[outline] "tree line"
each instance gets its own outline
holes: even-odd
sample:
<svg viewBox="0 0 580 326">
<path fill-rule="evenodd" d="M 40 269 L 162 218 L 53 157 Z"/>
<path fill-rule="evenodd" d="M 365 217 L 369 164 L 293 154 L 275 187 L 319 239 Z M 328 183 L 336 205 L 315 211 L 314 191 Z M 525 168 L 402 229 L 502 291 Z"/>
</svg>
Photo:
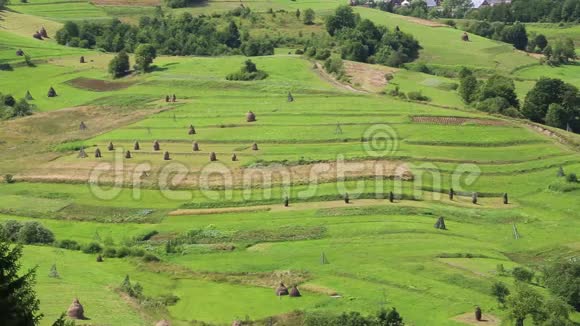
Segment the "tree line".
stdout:
<svg viewBox="0 0 580 326">
<path fill-rule="evenodd" d="M 479 8 L 479 9 L 470 11 L 465 18 L 497 22 L 504 22 L 509 23 L 518 22 L 551 22 L 555 23 L 562 22 L 576 22 L 580 20 L 580 0 L 513 0 L 511 3 L 501 4 Z"/>
<path fill-rule="evenodd" d="M 514 81 L 507 77 L 499 75 L 492 76 L 485 81 L 477 79 L 470 69 L 463 69 L 460 73 L 460 85 L 458 91 L 464 102 L 482 111 L 514 117 L 528 119 L 534 122 L 572 131 L 580 131 L 580 95 L 578 88 L 559 79 L 541 78 L 527 94 L 522 105 L 516 94 Z"/>
<path fill-rule="evenodd" d="M 212 17 L 203 15 L 195 17 L 188 13 L 183 13 L 177 17 L 160 13 L 152 17 L 145 16 L 141 17 L 137 26 L 124 23 L 117 19 L 106 22 L 85 21 L 80 23 L 69 21 L 56 33 L 56 40 L 59 44 L 76 47 L 100 49 L 109 52 L 118 52 L 123 50 L 131 54 L 142 44 L 149 44 L 155 48 L 158 54 L 167 55 L 192 55 L 209 56 L 243 54 L 248 56 L 271 55 L 274 51 L 274 43 L 267 38 L 257 39 L 250 37 L 249 33 L 241 33 L 232 17 L 241 14 L 239 10 L 220 16 Z M 242 10 L 249 11 L 249 7 Z"/>
</svg>

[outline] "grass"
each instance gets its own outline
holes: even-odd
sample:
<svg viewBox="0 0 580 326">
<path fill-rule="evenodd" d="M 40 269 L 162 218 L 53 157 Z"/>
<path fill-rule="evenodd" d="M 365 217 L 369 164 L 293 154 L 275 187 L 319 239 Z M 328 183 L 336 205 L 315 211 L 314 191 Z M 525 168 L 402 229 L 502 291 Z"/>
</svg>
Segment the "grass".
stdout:
<svg viewBox="0 0 580 326">
<path fill-rule="evenodd" d="M 35 41 L 15 25 L 19 18 L 38 23 L 75 16 L 80 19 L 131 15 L 150 10 L 145 8 L 93 7 L 85 2 L 58 3 L 46 0 L 28 5 L 11 5 L 26 14 L 9 13 L 5 21 L 10 28 L 0 31 L 0 62 L 13 64 L 13 71 L 1 71 L 0 90 L 22 96 L 29 89 L 39 112 L 30 118 L 1 122 L 0 161 L 4 170 L 16 174 L 16 184 L 0 184 L 0 220 L 38 221 L 53 231 L 58 240 L 72 239 L 83 245 L 96 240 L 109 249 L 131 246 L 161 257 L 162 263 L 145 263 L 138 257 L 108 258 L 98 265 L 93 255 L 50 247 L 25 246 L 24 268 L 38 266 L 36 287 L 45 316 L 41 325 L 49 325 L 79 296 L 93 325 L 148 325 L 166 317 L 175 325 L 190 325 L 193 321 L 228 325 L 235 319 L 265 319 L 297 310 L 335 312 L 355 310 L 370 314 L 382 306 L 396 306 L 410 325 L 458 325 L 450 319 L 481 305 L 483 311 L 506 318 L 488 292 L 492 283 L 500 280 L 512 287 L 513 279 L 496 274 L 495 265 L 535 267 L 553 258 L 578 255 L 577 231 L 580 225 L 573 213 L 579 209 L 578 187 L 565 187 L 555 174 L 561 165 L 567 173 L 580 173 L 579 153 L 515 121 L 505 120 L 505 126 L 487 126 L 474 123 L 451 125 L 412 122 L 414 116 L 454 117 L 499 119 L 464 107 L 450 85 L 456 80 L 399 69 L 389 88 L 397 84 L 405 92 L 422 90 L 433 102 L 422 104 L 398 100 L 384 95 L 352 93 L 328 83 L 302 56 L 287 55 L 288 49 L 278 49 L 278 56 L 251 58 L 270 77 L 260 82 L 227 82 L 224 77 L 241 66 L 246 57 L 158 57 L 150 74 L 127 77 L 129 87 L 98 93 L 69 82 L 79 77 L 111 81 L 105 70 L 111 55 Z M 362 16 L 414 34 L 424 46 L 421 60 L 450 70 L 466 65 L 505 73 L 534 61 L 513 51 L 507 45 L 475 37 L 471 43 L 460 42 L 460 30 L 425 27 L 399 16 L 357 7 Z M 235 176 L 249 166 L 263 173 L 277 163 L 300 172 L 289 188 L 241 182 L 228 189 L 205 189 L 188 182 L 162 192 L 153 180 L 168 163 L 181 163 L 189 169 L 188 180 L 196 180 L 207 165 L 210 150 L 218 153 L 218 165 L 231 168 Z M 144 188 L 104 187 L 110 198 L 99 198 L 82 177 L 98 162 L 113 162 L 113 155 L 105 149 L 110 140 L 119 148 L 129 148 L 139 139 L 142 149 L 130 160 L 122 160 L 127 172 L 140 163 L 150 164 L 153 175 L 144 181 Z M 352 163 L 386 161 L 404 165 L 415 177 L 411 182 L 377 178 L 375 169 L 321 180 L 315 189 L 306 182 L 310 171 L 306 164 L 322 164 L 343 157 Z M 115 290 L 127 274 L 143 285 L 146 296 L 178 295 L 178 304 L 159 311 L 129 303 Z M 524 94 L 540 76 L 557 76 L 578 85 L 574 66 L 554 68 L 535 66 L 517 70 L 518 92 Z M 365 133 L 372 124 L 387 124 L 394 130 L 396 146 L 388 155 L 369 154 Z M 323 15 L 336 6 L 337 1 L 300 2 L 274 1 L 247 1 L 255 10 L 313 8 Z M 298 283 L 303 298 L 277 298 L 272 291 L 278 282 Z M 238 4 L 216 0 L 209 5 L 173 11 L 218 12 Z M 20 47 L 38 61 L 35 68 L 22 66 L 13 53 Z M 76 150 L 83 145 L 90 155 L 98 145 L 105 157 L 78 159 Z M 174 159 L 167 163 L 150 147 L 156 138 Z M 190 239 L 179 247 L 179 253 L 165 253 L 166 240 Z M 20 177 L 35 174 L 54 178 L 36 182 L 22 182 Z M 443 215 L 449 231 L 436 230 L 432 224 Z M 48 278 L 50 265 L 56 263 L 61 279 Z M 281 14 L 263 24 L 283 25 L 286 18 Z M 158 231 L 149 241 L 135 242 L 136 236 Z M 403 197 L 390 204 L 385 198 L 390 190 Z M 177 209 L 194 209 L 193 215 L 169 215 Z M 49 99 L 43 95 L 53 85 L 60 96 Z M 162 98 L 175 93 L 179 102 L 167 105 Z M 258 116 L 251 125 L 244 120 L 249 109 Z M 479 205 L 470 204 L 471 191 L 480 193 Z M 522 237 L 514 241 L 511 223 L 516 223 Z M 451 186 L 460 194 L 450 202 L 446 193 Z M 198 140 L 202 151 L 193 153 L 190 143 Z M 500 195 L 509 192 L 510 204 L 503 206 Z M 353 202 L 347 206 L 341 199 L 347 191 Z M 90 127 L 84 133 L 77 129 L 81 120 Z M 281 203 L 288 194 L 291 206 L 285 209 Z M 197 134 L 187 135 L 189 125 L 194 124 Z M 295 102 L 287 103 L 287 92 L 293 93 Z M 204 236 L 186 238 L 188 230 Z M 223 210 L 232 207 L 248 207 L 245 211 Z M 228 160 L 233 152 L 238 153 L 238 162 Z M 79 55 L 84 55 L 89 63 L 79 64 Z M 319 263 L 323 252 L 330 264 Z M 248 149 L 256 141 L 260 151 Z"/>
</svg>

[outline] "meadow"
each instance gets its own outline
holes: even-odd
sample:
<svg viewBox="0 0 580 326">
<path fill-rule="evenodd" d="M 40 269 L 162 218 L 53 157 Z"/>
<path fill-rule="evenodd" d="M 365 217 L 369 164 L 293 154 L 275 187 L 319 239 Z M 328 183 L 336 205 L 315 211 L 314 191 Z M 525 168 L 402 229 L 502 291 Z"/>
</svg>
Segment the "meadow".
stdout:
<svg viewBox="0 0 580 326">
<path fill-rule="evenodd" d="M 57 241 L 72 240 L 83 246 L 97 242 L 105 251 L 136 250 L 158 257 L 160 261 L 148 261 L 139 256 L 105 257 L 103 263 L 96 263 L 96 254 L 44 245 L 25 245 L 22 267 L 37 269 L 36 290 L 45 316 L 40 325 L 50 325 L 78 296 L 92 325 L 152 325 L 159 319 L 170 319 L 173 325 L 230 325 L 233 320 L 254 320 L 257 325 L 282 324 L 299 311 L 337 313 L 356 310 L 368 315 L 383 307 L 396 307 L 408 325 L 466 325 L 453 318 L 473 311 L 476 305 L 510 326 L 506 311 L 499 307 L 489 288 L 498 280 L 513 288 L 513 277 L 496 271 L 499 263 L 509 271 L 520 265 L 539 272 L 544 262 L 578 256 L 578 186 L 561 187 L 563 180 L 556 175 L 561 166 L 566 173 L 580 173 L 580 157 L 574 144 L 548 136 L 517 119 L 489 115 L 465 106 L 454 89 L 459 80 L 400 69 L 384 90 L 371 92 L 341 87 L 314 67 L 312 61 L 279 48 L 274 56 L 250 58 L 269 75 L 266 80 L 246 82 L 227 81 L 224 76 L 239 69 L 247 57 L 157 57 L 152 72 L 111 80 L 106 67 L 113 54 L 56 45 L 52 40 L 38 41 L 28 36 L 29 31 L 15 24 L 21 18 L 39 25 L 52 22 L 51 33 L 68 19 L 100 19 L 113 16 L 133 18 L 152 9 L 147 7 L 95 6 L 89 3 L 45 0 L 27 4 L 12 4 L 0 31 L 0 63 L 10 63 L 12 70 L 0 71 L 0 91 L 21 96 L 30 90 L 37 112 L 30 117 L 0 122 L 0 174 L 14 174 L 14 183 L 0 183 L 0 221 L 39 222 L 53 232 Z M 520 97 L 542 76 L 558 77 L 580 87 L 575 66 L 547 67 L 501 43 L 476 37 L 469 44 L 461 41 L 459 29 L 426 26 L 403 17 L 365 8 L 355 8 L 364 18 L 414 34 L 423 46 L 419 62 L 452 70 L 465 66 L 508 74 L 515 69 Z M 118 289 L 126 275 L 142 285 L 147 297 L 178 296 L 176 304 L 158 308 L 142 305 Z M 256 10 L 314 8 L 321 16 L 336 7 L 338 1 L 271 1 L 245 1 Z M 420 91 L 432 100 L 421 104 L 385 95 L 397 85 L 403 92 Z M 212 1 L 205 6 L 173 10 L 210 13 L 238 7 L 238 2 Z M 234 181 L 200 186 L 204 171 L 225 171 Z M 300 287 L 301 298 L 277 297 L 274 290 L 280 281 Z M 14 53 L 20 47 L 35 59 L 35 67 L 26 67 Z M 187 169 L 184 180 L 162 172 L 174 164 Z M 115 185 L 112 173 L 101 164 L 121 165 L 122 183 Z M 88 177 L 98 169 L 105 171 L 99 188 Z M 445 217 L 448 231 L 433 227 L 438 217 Z M 50 99 L 45 94 L 52 85 L 59 95 Z M 61 278 L 48 277 L 54 263 Z M 256 122 L 246 122 L 248 110 L 256 114 Z M 165 103 L 165 96 L 176 94 L 176 103 Z M 148 165 L 147 174 L 134 174 L 143 165 Z M 457 191 L 454 200 L 448 198 L 450 187 Z M 513 224 L 519 229 L 520 239 L 514 239 Z M 289 183 L 279 177 L 282 173 L 290 173 Z M 537 284 L 532 286 L 545 295 L 548 291 Z M 479 193 L 477 205 L 472 203 L 472 193 Z M 339 172 L 340 163 L 354 169 Z M 509 193 L 509 204 L 503 204 L 503 193 Z M 211 151 L 217 154 L 217 162 L 209 161 Z M 405 172 L 402 178 L 393 171 L 396 167 Z M 155 140 L 160 142 L 161 150 L 152 149 Z M 200 151 L 192 151 L 193 141 L 198 143 Z M 159 182 L 173 179 L 165 189 Z M 272 175 L 270 184 L 259 178 Z M 94 158 L 97 147 L 104 157 Z M 310 29 L 320 32 L 320 22 Z M 81 148 L 89 157 L 79 158 Z M 78 130 L 81 120 L 88 129 Z M 162 159 L 167 150 L 172 160 Z M 135 140 L 142 148 L 133 150 Z M 177 250 L 166 249 L 175 242 Z M 133 157 L 123 158 L 128 149 Z M 79 63 L 81 54 L 88 63 Z M 106 149 L 111 141 L 116 149 Z"/>
</svg>

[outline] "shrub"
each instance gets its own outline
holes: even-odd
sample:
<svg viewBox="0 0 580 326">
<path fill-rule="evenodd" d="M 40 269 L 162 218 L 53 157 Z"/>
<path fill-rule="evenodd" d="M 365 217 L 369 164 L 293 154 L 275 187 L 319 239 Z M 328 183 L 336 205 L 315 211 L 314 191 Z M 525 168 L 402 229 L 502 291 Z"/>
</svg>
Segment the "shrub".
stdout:
<svg viewBox="0 0 580 326">
<path fill-rule="evenodd" d="M 130 251 L 130 255 L 136 257 L 143 257 L 145 255 L 145 251 L 143 249 L 139 248 L 132 248 Z"/>
<path fill-rule="evenodd" d="M 339 56 L 335 55 L 326 59 L 324 66 L 325 70 L 329 73 L 336 74 L 334 75 L 340 76 L 344 75 L 344 68 L 342 59 Z"/>
<path fill-rule="evenodd" d="M 407 95 L 410 100 L 427 102 L 432 100 L 428 97 L 423 95 L 421 91 L 417 92 L 418 91 L 412 91 L 414 92 L 409 92 Z"/>
<path fill-rule="evenodd" d="M 92 242 L 82 247 L 82 252 L 84 253 L 91 254 L 98 253 L 102 252 L 102 248 L 99 244 L 95 242 Z"/>
<path fill-rule="evenodd" d="M 152 254 L 151 254 L 148 253 L 143 256 L 143 261 L 148 262 L 158 262 L 161 260 L 158 257 Z"/>
<path fill-rule="evenodd" d="M 127 247 L 122 247 L 117 250 L 117 257 L 119 258 L 123 258 L 128 256 L 131 255 L 131 250 Z"/>
<path fill-rule="evenodd" d="M 255 80 L 261 80 L 267 78 L 268 74 L 260 70 L 258 70 L 256 65 L 250 60 L 246 60 L 243 66 L 240 71 L 230 74 L 225 78 L 228 80 L 246 81 Z"/>
<path fill-rule="evenodd" d="M 515 267 L 512 272 L 513 277 L 517 280 L 520 281 L 530 283 L 534 275 L 534 272 L 522 267 Z"/>
<path fill-rule="evenodd" d="M 295 54 L 299 55 L 303 55 L 304 53 L 305 52 L 301 49 L 297 49 L 295 52 Z"/>
<path fill-rule="evenodd" d="M 134 237 L 134 240 L 137 241 L 146 241 L 150 240 L 153 236 L 157 235 L 159 232 L 155 230 L 150 230 L 152 231 L 147 231 Z"/>
<path fill-rule="evenodd" d="M 570 183 L 574 183 L 578 182 L 578 179 L 576 174 L 574 173 L 569 173 L 566 177 L 566 181 Z"/>
<path fill-rule="evenodd" d="M 4 223 L 2 228 L 1 230 L 3 234 L 2 234 L 1 238 L 8 240 L 6 241 L 16 242 L 18 239 L 18 235 L 22 226 L 23 225 L 19 222 L 14 220 L 9 220 Z"/>
<path fill-rule="evenodd" d="M 48 229 L 38 222 L 25 222 L 19 232 L 18 237 L 19 242 L 26 244 L 30 244 L 41 243 L 46 244 L 54 242 L 54 234 Z"/>
<path fill-rule="evenodd" d="M 65 240 L 58 241 L 55 245 L 60 248 L 71 250 L 79 250 L 82 248 L 81 247 L 76 241 L 72 240 L 65 239 Z"/>
<path fill-rule="evenodd" d="M 110 248 L 105 248 L 103 252 L 104 257 L 113 258 L 117 257 L 117 252 L 114 248 L 108 247 Z"/>
</svg>

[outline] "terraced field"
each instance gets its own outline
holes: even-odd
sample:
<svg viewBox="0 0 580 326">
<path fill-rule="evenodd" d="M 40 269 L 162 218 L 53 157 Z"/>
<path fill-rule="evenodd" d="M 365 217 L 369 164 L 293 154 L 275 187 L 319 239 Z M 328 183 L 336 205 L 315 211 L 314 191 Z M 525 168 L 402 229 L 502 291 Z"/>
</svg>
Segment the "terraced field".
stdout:
<svg viewBox="0 0 580 326">
<path fill-rule="evenodd" d="M 113 81 L 105 72 L 111 54 L 59 46 L 51 41 L 39 43 L 17 29 L 0 30 L 0 63 L 12 63 L 13 71 L 0 71 L 0 88 L 3 92 L 23 95 L 29 89 L 39 112 L 29 117 L 0 122 L 0 174 L 13 174 L 15 183 L 0 183 L 0 221 L 37 221 L 54 232 L 57 241 L 72 240 L 83 246 L 95 241 L 107 252 L 131 252 L 122 258 L 106 256 L 101 264 L 95 261 L 96 254 L 47 246 L 24 246 L 23 266 L 37 268 L 37 291 L 44 317 L 40 325 L 50 325 L 78 296 L 92 325 L 152 325 L 159 319 L 170 319 L 173 325 L 211 324 L 226 325 L 235 320 L 253 320 L 260 325 L 291 323 L 297 313 L 359 311 L 368 315 L 383 307 L 396 307 L 408 325 L 465 325 L 456 319 L 479 306 L 488 314 L 508 325 L 506 311 L 499 308 L 489 289 L 498 279 L 513 288 L 514 278 L 496 272 L 498 263 L 510 270 L 517 266 L 537 267 L 546 260 L 578 256 L 578 187 L 567 185 L 556 175 L 561 166 L 566 173 L 580 173 L 579 137 L 562 131 L 550 136 L 519 120 L 492 116 L 465 107 L 451 86 L 458 80 L 399 70 L 386 90 L 398 85 L 403 91 L 420 90 L 433 99 L 431 103 L 404 101 L 379 93 L 359 93 L 328 81 L 312 62 L 300 56 L 287 54 L 251 58 L 269 77 L 263 81 L 229 82 L 224 76 L 240 68 L 246 57 L 158 57 L 153 72 Z M 504 74 L 533 60 L 514 52 L 506 45 L 479 38 L 460 46 L 460 32 L 451 28 L 426 26 L 399 16 L 357 7 L 363 17 L 415 34 L 424 47 L 420 58 L 431 65 L 457 69 L 472 62 L 485 69 L 497 69 Z M 52 20 L 100 18 L 112 9 L 81 2 L 36 2 L 32 4 L 13 4 L 10 8 Z M 160 308 L 139 304 L 118 290 L 126 275 L 143 286 L 144 295 L 154 298 L 178 296 L 176 304 Z M 279 1 L 246 1 L 258 8 L 314 8 L 320 13 L 335 7 L 336 1 L 299 2 Z M 526 84 L 544 75 L 560 74 L 578 86 L 573 67 L 553 68 L 533 67 L 516 72 Z M 277 297 L 274 290 L 280 281 L 299 286 L 301 298 Z M 20 47 L 37 59 L 35 67 L 25 67 L 13 53 Z M 223 10 L 239 3 L 215 0 L 209 8 L 188 8 L 193 11 Z M 433 228 L 438 217 L 445 217 L 448 231 Z M 58 268 L 60 279 L 47 276 L 53 263 Z M 45 97 L 50 86 L 56 89 L 58 97 Z M 176 94 L 176 103 L 166 103 L 165 96 Z M 257 121 L 247 122 L 248 111 L 254 112 Z M 154 255 L 159 261 L 142 259 L 145 254 Z M 514 224 L 520 232 L 518 240 L 513 237 Z M 179 243 L 174 251 L 166 249 L 173 243 Z M 449 197 L 450 187 L 456 192 L 452 201 Z M 509 194 L 509 204 L 503 202 L 504 193 Z M 78 63 L 82 54 L 88 63 Z M 94 157 L 98 148 L 103 157 Z"/>
</svg>

